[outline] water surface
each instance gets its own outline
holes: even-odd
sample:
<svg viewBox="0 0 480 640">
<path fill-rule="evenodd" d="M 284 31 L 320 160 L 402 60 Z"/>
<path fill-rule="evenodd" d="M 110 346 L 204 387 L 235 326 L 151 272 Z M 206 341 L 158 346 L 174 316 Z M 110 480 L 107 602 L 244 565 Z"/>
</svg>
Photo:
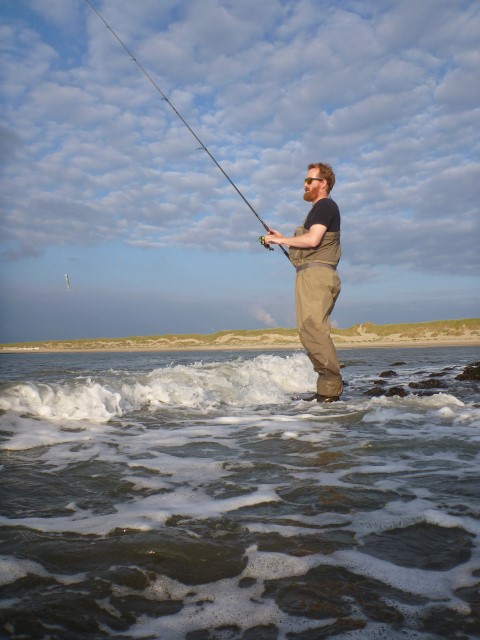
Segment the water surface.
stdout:
<svg viewBox="0 0 480 640">
<path fill-rule="evenodd" d="M 478 383 L 455 380 L 466 364 L 479 359 L 478 348 L 340 350 L 346 387 L 342 402 L 323 406 L 297 396 L 315 388 L 315 377 L 303 352 L 229 352 L 12 354 L 1 356 L 0 421 L 0 636 L 11 638 L 139 638 L 205 640 L 317 639 L 480 638 L 480 411 Z M 384 387 L 401 386 L 410 393 L 405 397 L 365 396 L 386 369 L 396 372 Z M 437 379 L 442 385 L 424 395 L 408 386 L 409 382 Z"/>
</svg>

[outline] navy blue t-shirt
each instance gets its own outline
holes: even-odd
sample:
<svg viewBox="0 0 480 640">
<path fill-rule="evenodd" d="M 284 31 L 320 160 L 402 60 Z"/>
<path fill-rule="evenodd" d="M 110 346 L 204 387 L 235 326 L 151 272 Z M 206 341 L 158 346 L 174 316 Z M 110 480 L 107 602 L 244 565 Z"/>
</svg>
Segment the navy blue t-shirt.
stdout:
<svg viewBox="0 0 480 640">
<path fill-rule="evenodd" d="M 321 224 L 325 226 L 329 232 L 336 232 L 340 231 L 341 218 L 339 209 L 336 203 L 330 198 L 324 198 L 315 203 L 308 215 L 304 223 L 305 229 L 309 230 L 313 224 Z"/>
</svg>

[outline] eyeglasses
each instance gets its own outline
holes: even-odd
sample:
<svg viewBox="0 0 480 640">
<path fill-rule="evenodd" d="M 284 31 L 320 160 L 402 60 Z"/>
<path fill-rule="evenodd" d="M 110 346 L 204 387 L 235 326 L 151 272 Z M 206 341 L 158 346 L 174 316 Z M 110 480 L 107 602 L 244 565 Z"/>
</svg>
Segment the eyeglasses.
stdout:
<svg viewBox="0 0 480 640">
<path fill-rule="evenodd" d="M 317 180 L 321 181 L 326 179 L 323 178 L 307 177 L 306 177 L 304 181 L 307 185 L 309 185 L 311 184 L 313 180 Z"/>
</svg>

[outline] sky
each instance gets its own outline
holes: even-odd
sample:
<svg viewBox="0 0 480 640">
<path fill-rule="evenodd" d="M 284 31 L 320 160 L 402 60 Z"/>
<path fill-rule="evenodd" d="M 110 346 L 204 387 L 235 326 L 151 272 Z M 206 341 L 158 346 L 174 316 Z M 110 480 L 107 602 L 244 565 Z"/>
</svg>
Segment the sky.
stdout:
<svg viewBox="0 0 480 640">
<path fill-rule="evenodd" d="M 480 165 L 480 3 L 476 0 L 211 0 L 92 0 L 111 31 L 85 0 L 1 0 L 0 5 L 1 80 L 0 161 L 0 342 L 214 332 L 221 330 L 295 326 L 294 291 L 295 269 L 280 250 L 267 251 L 257 242 L 264 228 L 168 104 L 176 108 L 268 226 L 289 236 L 303 222 L 309 207 L 303 200 L 303 180 L 310 162 L 330 162 L 337 176 L 332 194 L 342 213 L 341 294 L 331 318 L 340 329 L 364 322 L 382 324 L 479 317 Z M 168 103 L 142 72 L 139 63 L 168 99 Z M 121 46 L 113 30 L 138 62 Z"/>
</svg>

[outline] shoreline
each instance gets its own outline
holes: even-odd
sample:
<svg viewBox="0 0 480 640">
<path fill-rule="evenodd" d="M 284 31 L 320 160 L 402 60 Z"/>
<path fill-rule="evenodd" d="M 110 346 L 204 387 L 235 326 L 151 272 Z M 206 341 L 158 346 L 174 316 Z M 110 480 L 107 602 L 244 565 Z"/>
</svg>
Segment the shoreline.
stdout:
<svg viewBox="0 0 480 640">
<path fill-rule="evenodd" d="M 90 348 L 33 347 L 1 348 L 0 354 L 65 353 L 138 353 L 149 352 L 154 353 L 187 351 L 261 351 L 265 350 L 274 351 L 300 351 L 304 350 L 303 346 L 298 342 L 291 344 L 266 343 L 261 345 L 256 342 L 249 344 L 197 345 L 179 346 L 171 345 L 123 346 L 119 345 L 101 346 Z M 345 342 L 334 343 L 337 350 L 350 349 L 390 348 L 394 349 L 403 348 L 429 348 L 452 347 L 480 347 L 480 338 L 475 337 L 470 339 L 451 340 L 451 338 L 426 340 L 369 340 Z"/>
<path fill-rule="evenodd" d="M 296 329 L 292 328 L 267 328 L 248 330 L 224 330 L 208 334 L 191 333 L 187 334 L 141 335 L 122 336 L 113 338 L 103 336 L 92 338 L 46 340 L 0 343 L 0 354 L 29 353 L 93 353 L 178 352 L 225 351 L 299 351 L 304 349 Z M 480 318 L 468 318 L 457 320 L 444 320 L 419 323 L 408 323 L 377 325 L 367 322 L 354 325 L 348 329 L 332 328 L 330 336 L 336 349 L 358 349 L 381 348 L 388 349 L 411 348 L 466 347 L 480 347 Z"/>
</svg>

